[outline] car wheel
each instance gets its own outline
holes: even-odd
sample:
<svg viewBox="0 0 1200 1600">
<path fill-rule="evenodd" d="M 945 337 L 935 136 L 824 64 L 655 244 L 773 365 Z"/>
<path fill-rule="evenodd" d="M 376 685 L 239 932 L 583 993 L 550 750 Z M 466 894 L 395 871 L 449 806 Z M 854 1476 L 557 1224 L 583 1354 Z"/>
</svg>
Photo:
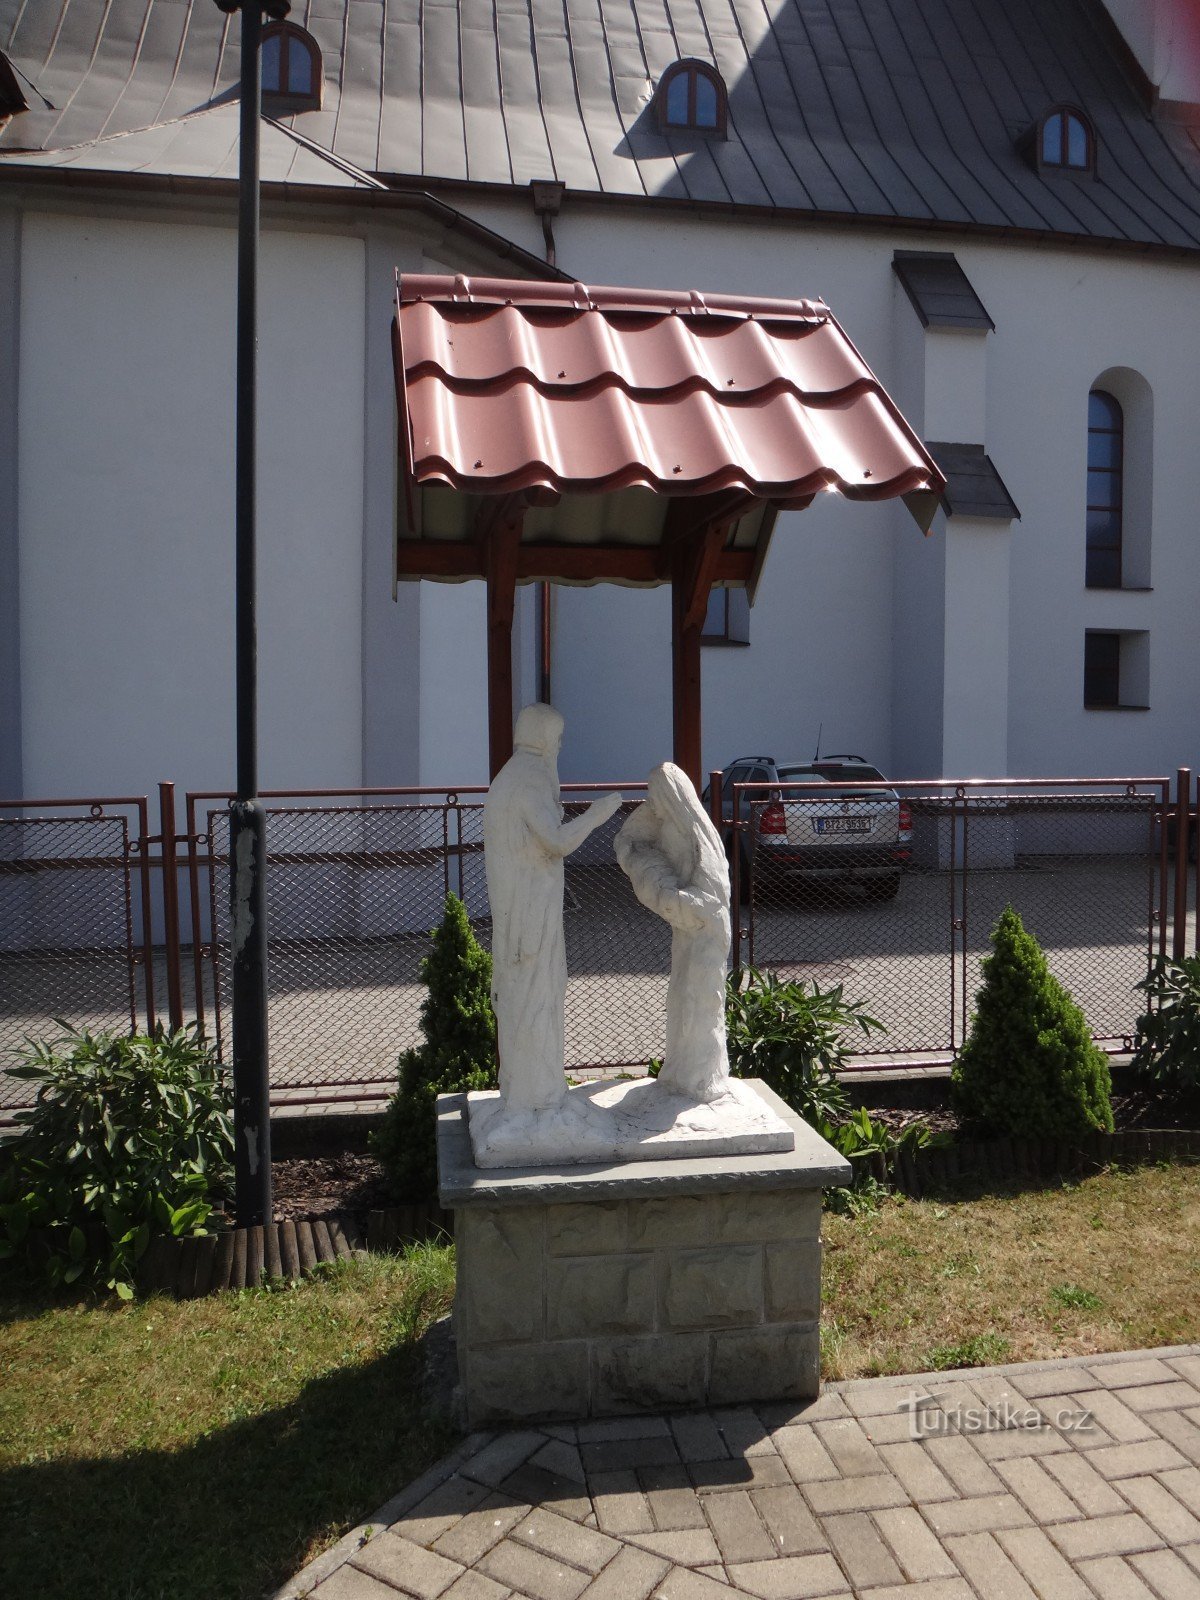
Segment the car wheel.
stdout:
<svg viewBox="0 0 1200 1600">
<path fill-rule="evenodd" d="M 900 872 L 885 876 L 867 879 L 863 884 L 868 898 L 875 900 L 890 900 L 896 897 L 900 888 L 901 876 Z"/>
</svg>

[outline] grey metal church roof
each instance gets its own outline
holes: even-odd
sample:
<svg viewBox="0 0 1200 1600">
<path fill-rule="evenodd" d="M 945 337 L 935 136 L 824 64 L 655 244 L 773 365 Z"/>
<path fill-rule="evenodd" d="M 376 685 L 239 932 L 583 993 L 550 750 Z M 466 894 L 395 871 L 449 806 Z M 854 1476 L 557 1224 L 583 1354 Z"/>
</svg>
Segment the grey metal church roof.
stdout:
<svg viewBox="0 0 1200 1600">
<path fill-rule="evenodd" d="M 459 181 L 504 186 L 556 178 L 570 191 L 810 213 L 829 217 L 1008 230 L 1194 249 L 1200 245 L 1200 153 L 1184 126 L 1151 116 L 1134 71 L 1115 42 L 1100 0 L 297 0 L 291 16 L 314 34 L 325 56 L 325 105 L 289 120 L 306 138 L 366 172 L 430 183 Z M 237 71 L 236 25 L 205 0 L 0 0 L 0 48 L 56 108 L 48 111 L 35 98 L 0 136 L 0 149 L 62 147 L 175 119 L 232 95 Z M 729 90 L 729 138 L 661 133 L 648 107 L 653 86 L 669 63 L 683 55 L 716 62 Z M 1017 146 L 1042 112 L 1058 101 L 1079 104 L 1095 123 L 1099 153 L 1096 177 L 1036 172 Z"/>
</svg>

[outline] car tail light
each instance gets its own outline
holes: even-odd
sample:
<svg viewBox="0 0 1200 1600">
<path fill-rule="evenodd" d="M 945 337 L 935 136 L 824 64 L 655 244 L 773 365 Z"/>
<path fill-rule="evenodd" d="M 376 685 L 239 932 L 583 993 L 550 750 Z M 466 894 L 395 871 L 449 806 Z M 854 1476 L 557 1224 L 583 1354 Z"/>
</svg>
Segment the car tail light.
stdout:
<svg viewBox="0 0 1200 1600">
<path fill-rule="evenodd" d="M 902 799 L 899 804 L 898 828 L 901 834 L 912 832 L 912 814 L 911 807 L 908 801 Z"/>
<path fill-rule="evenodd" d="M 772 802 L 765 807 L 760 815 L 759 828 L 760 834 L 769 835 L 786 835 L 786 820 L 783 805 L 778 802 Z"/>
</svg>

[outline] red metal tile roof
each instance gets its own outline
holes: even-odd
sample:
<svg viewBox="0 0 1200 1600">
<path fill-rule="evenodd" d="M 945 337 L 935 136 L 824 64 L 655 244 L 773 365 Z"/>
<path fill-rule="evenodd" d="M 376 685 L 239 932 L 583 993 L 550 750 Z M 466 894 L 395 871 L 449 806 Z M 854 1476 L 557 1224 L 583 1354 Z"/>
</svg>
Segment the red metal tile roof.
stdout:
<svg viewBox="0 0 1200 1600">
<path fill-rule="evenodd" d="M 872 501 L 904 496 L 921 525 L 927 527 L 945 479 L 824 303 L 430 275 L 405 275 L 398 283 L 395 356 L 410 479 L 416 486 L 443 485 L 474 495 L 523 493 L 533 498 L 638 487 L 673 496 L 737 489 L 776 505 L 805 503 L 821 489 L 836 489 L 849 498 Z"/>
</svg>

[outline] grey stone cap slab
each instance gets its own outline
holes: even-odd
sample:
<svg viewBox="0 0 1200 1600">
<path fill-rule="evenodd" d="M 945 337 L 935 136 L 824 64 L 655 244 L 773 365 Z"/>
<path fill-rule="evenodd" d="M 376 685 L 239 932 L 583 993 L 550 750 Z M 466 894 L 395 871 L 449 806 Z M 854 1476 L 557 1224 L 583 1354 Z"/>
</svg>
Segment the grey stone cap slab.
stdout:
<svg viewBox="0 0 1200 1600">
<path fill-rule="evenodd" d="M 437 1142 L 440 1204 L 448 1210 L 470 1205 L 540 1205 L 592 1200 L 608 1200 L 691 1195 L 746 1189 L 761 1190 L 816 1189 L 849 1184 L 851 1164 L 759 1080 L 744 1080 L 795 1133 L 794 1150 L 751 1155 L 553 1166 L 549 1165 L 483 1170 L 474 1161 L 466 1116 L 466 1094 L 438 1096 Z"/>
</svg>

